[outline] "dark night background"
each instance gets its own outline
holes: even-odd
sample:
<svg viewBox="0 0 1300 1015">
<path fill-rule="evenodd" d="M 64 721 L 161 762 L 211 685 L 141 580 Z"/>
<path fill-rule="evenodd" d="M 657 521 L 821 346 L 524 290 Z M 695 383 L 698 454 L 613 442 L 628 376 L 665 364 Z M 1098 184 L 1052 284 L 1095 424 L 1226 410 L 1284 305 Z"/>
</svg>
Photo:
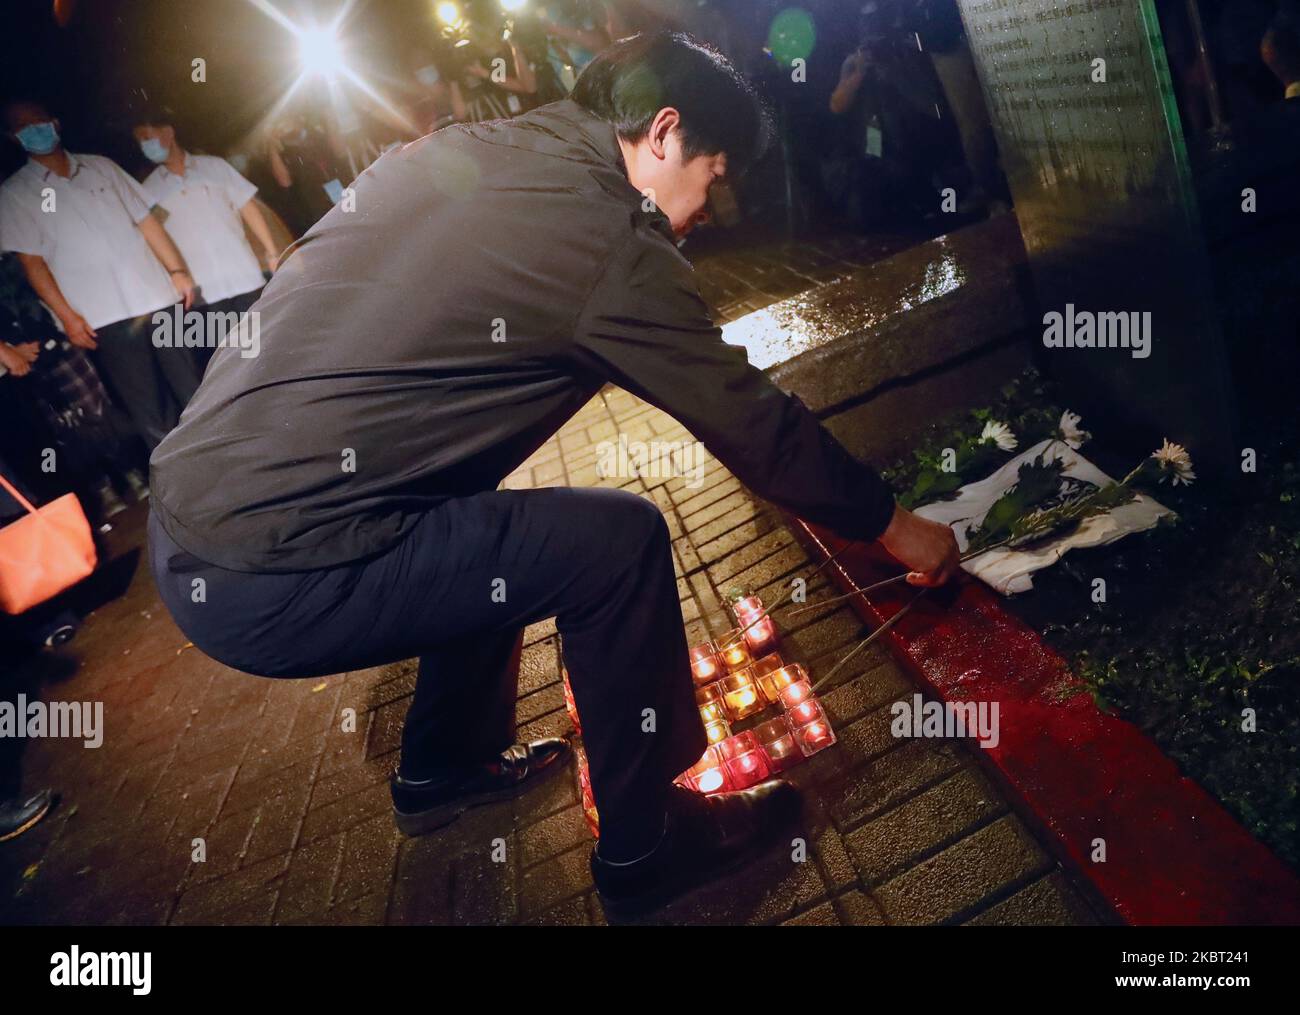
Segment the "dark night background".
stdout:
<svg viewBox="0 0 1300 1015">
<path fill-rule="evenodd" d="M 196 150 L 224 153 L 246 136 L 299 75 L 298 56 L 293 36 L 247 0 L 6 0 L 6 33 L 0 43 L 0 95 L 38 97 L 61 119 L 69 149 L 104 153 L 131 169 L 141 168 L 140 154 L 129 138 L 129 116 L 144 103 L 161 103 L 173 112 L 182 137 Z M 433 0 L 353 0 L 339 32 L 349 66 L 385 96 L 399 101 L 410 86 L 417 52 L 429 52 L 438 32 Z M 821 121 L 843 57 L 852 47 L 859 3 L 854 0 L 813 0 L 798 4 L 815 17 L 819 36 L 808 63 L 809 88 L 790 88 L 791 110 L 807 121 Z M 761 51 L 771 19 L 783 9 L 797 5 L 766 0 L 687 1 L 671 5 L 679 25 L 705 35 L 719 28 L 727 37 L 712 39 L 752 72 L 761 71 Z M 296 24 L 329 23 L 347 4 L 342 0 L 270 0 Z M 0 177 L 22 163 L 17 146 L 7 145 L 0 157 Z M 191 61 L 198 56 L 207 60 L 207 83 L 191 82 Z M 499 18 L 499 6 L 492 0 L 461 4 Z"/>
<path fill-rule="evenodd" d="M 176 113 L 179 128 L 199 148 L 218 152 L 234 144 L 253 127 L 298 74 L 296 44 L 290 34 L 246 0 L 204 0 L 195 3 L 170 0 L 61 0 L 56 9 L 71 12 L 68 26 L 60 29 L 51 13 L 51 0 L 9 0 L 0 87 L 6 95 L 31 93 L 52 105 L 72 149 L 100 151 L 133 165 L 139 158 L 127 135 L 129 115 L 145 101 L 164 103 Z M 418 26 L 417 10 L 431 11 L 431 5 L 394 0 L 356 0 L 340 33 L 350 40 L 348 55 L 351 65 L 383 87 L 378 70 L 394 63 L 405 27 Z M 328 21 L 341 9 L 337 2 L 280 1 L 276 5 L 295 22 Z M 207 82 L 199 85 L 191 81 L 191 61 L 198 56 L 207 61 Z M 11 148 L 5 157 L 15 163 L 19 154 Z"/>
</svg>

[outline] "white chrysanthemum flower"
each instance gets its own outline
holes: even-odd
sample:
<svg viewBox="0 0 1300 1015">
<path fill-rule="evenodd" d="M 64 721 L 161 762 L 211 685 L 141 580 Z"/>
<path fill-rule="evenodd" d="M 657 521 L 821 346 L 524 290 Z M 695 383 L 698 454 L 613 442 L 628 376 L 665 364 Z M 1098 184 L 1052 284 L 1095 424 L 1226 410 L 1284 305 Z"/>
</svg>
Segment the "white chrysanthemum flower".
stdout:
<svg viewBox="0 0 1300 1015">
<path fill-rule="evenodd" d="M 980 443 L 992 441 L 996 443 L 1001 450 L 1008 451 L 1014 451 L 1018 444 L 1017 439 L 1007 423 L 993 421 L 987 421 L 980 436 Z"/>
<path fill-rule="evenodd" d="M 1165 478 L 1170 478 L 1172 485 L 1190 485 L 1196 478 L 1189 453 L 1182 445 L 1172 443 L 1166 438 L 1161 448 L 1150 456 L 1156 460 L 1162 472 L 1160 481 L 1164 482 Z"/>
<path fill-rule="evenodd" d="M 1091 438 L 1090 432 L 1082 429 L 1079 425 L 1081 421 L 1081 416 L 1066 409 L 1061 418 L 1058 427 L 1059 437 L 1071 448 L 1077 450 L 1087 441 Z"/>
</svg>

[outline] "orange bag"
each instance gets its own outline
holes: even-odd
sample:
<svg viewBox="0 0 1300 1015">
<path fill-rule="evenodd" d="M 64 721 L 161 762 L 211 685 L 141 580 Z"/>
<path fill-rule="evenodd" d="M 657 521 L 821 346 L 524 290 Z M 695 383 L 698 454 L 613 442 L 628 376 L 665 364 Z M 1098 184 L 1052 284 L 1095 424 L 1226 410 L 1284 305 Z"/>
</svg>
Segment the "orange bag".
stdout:
<svg viewBox="0 0 1300 1015">
<path fill-rule="evenodd" d="M 24 517 L 0 529 L 0 609 L 9 614 L 18 614 L 46 601 L 90 575 L 96 567 L 97 555 L 88 521 L 75 494 L 67 494 L 38 509 L 25 499 L 4 477 L 0 475 L 0 483 L 29 513 Z"/>
</svg>

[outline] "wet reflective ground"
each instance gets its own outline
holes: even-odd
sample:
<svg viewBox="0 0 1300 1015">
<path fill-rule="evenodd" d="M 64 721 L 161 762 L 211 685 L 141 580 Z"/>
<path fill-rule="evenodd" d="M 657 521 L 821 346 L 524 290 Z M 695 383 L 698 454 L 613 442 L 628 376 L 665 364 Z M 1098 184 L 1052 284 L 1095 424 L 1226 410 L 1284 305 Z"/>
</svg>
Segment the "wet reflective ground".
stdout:
<svg viewBox="0 0 1300 1015">
<path fill-rule="evenodd" d="M 747 348 L 751 364 L 766 369 L 849 336 L 859 336 L 897 317 L 1025 261 L 1015 216 L 1008 214 L 984 224 L 954 232 L 863 267 L 850 276 L 810 290 L 723 325 L 725 341 Z"/>
</svg>

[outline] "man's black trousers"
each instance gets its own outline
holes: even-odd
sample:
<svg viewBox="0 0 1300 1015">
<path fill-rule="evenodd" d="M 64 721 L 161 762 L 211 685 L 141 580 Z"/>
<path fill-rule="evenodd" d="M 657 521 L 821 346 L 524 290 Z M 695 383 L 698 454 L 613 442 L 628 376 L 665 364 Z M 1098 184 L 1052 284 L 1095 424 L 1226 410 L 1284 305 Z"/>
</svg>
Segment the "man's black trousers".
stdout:
<svg viewBox="0 0 1300 1015">
<path fill-rule="evenodd" d="M 227 315 L 232 313 L 242 315 L 250 310 L 262 293 L 262 286 L 251 291 L 233 296 L 221 301 L 201 305 L 198 309 L 208 316 L 209 321 L 213 321 L 216 315 Z M 198 377 L 202 378 L 208 364 L 216 351 L 215 346 L 205 345 L 189 350 L 194 362 Z"/>
<path fill-rule="evenodd" d="M 151 453 L 174 426 L 201 381 L 201 371 L 196 367 L 192 352 L 184 348 L 154 347 L 153 336 L 156 327 L 151 313 L 100 327 L 97 331 L 97 349 L 94 355 L 94 362 L 108 388 L 129 416 Z"/>
<path fill-rule="evenodd" d="M 270 677 L 314 677 L 419 656 L 417 685 L 403 733 L 401 772 L 417 779 L 469 762 L 488 760 L 513 742 L 519 640 L 524 626 L 554 616 L 581 721 L 602 828 L 602 853 L 630 857 L 653 846 L 663 828 L 666 797 L 672 778 L 698 760 L 707 746 L 693 692 L 667 525 L 652 501 L 609 488 L 487 492 L 450 500 L 429 511 L 401 543 L 374 559 L 329 569 L 289 574 L 247 574 L 214 567 L 180 549 L 152 515 L 149 528 L 152 568 L 163 600 L 185 634 L 208 655 L 239 670 Z"/>
</svg>

